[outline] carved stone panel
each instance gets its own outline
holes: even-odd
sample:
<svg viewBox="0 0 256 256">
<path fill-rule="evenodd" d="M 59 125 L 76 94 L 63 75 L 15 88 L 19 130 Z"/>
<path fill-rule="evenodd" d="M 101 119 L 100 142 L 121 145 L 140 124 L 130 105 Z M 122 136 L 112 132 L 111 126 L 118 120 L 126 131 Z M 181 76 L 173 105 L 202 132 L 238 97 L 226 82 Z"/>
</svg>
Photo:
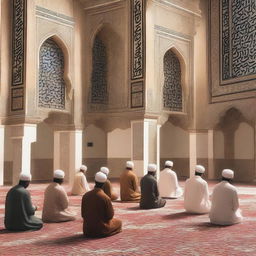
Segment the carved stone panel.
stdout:
<svg viewBox="0 0 256 256">
<path fill-rule="evenodd" d="M 24 93 L 25 75 L 26 67 L 25 63 L 26 57 L 26 10 L 27 7 L 26 4 L 26 0 L 13 0 L 12 3 L 13 7 L 12 24 L 12 72 L 11 105 L 11 111 L 20 111 L 24 110 Z"/>
<path fill-rule="evenodd" d="M 39 98 L 38 103 L 40 108 L 41 107 L 59 109 L 65 109 L 65 92 L 64 69 L 64 56 L 62 51 L 60 47 L 56 44 L 54 40 L 50 38 L 45 41 L 41 47 L 39 57 L 40 61 L 39 66 Z"/>
<path fill-rule="evenodd" d="M 243 98 L 254 97 L 254 93 L 250 92 L 256 89 L 255 78 L 256 80 L 256 68 L 255 64 L 256 60 L 256 6 L 254 0 L 248 0 L 244 1 L 236 0 L 211 0 L 210 3 L 210 59 L 210 69 L 212 96 L 212 101 L 219 101 Z"/>
<path fill-rule="evenodd" d="M 253 0 L 242 1 L 238 0 L 221 0 L 221 7 L 220 19 L 222 29 L 221 38 L 221 42 L 222 50 L 221 54 L 222 58 L 222 80 L 223 82 L 229 79 L 241 77 L 244 77 L 243 81 L 250 78 L 248 76 L 256 74 L 256 64 L 255 66 L 256 58 L 256 8 L 255 1 Z"/>
<path fill-rule="evenodd" d="M 163 97 L 163 104 L 164 109 L 172 111 L 182 111 L 182 97 L 181 76 L 181 68 L 179 60 L 175 54 L 170 50 L 165 54 L 164 59 L 164 76 Z"/>
<path fill-rule="evenodd" d="M 107 104 L 108 102 L 108 98 L 107 77 L 107 51 L 103 41 L 97 36 L 96 35 L 94 42 L 92 53 L 93 58 L 92 63 L 91 87 L 91 92 L 90 103 L 95 104 Z"/>
</svg>

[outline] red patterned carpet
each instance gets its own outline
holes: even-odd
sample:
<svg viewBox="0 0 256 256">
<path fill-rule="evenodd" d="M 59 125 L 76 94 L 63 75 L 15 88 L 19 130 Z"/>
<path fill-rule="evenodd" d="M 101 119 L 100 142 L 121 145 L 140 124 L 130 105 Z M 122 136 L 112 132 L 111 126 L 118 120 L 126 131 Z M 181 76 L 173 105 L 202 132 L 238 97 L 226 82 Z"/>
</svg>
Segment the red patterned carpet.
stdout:
<svg viewBox="0 0 256 256">
<path fill-rule="evenodd" d="M 209 222 L 208 215 L 189 215 L 183 212 L 183 199 L 169 200 L 164 208 L 152 210 L 140 210 L 137 203 L 123 203 L 117 202 L 113 203 L 115 210 L 115 216 L 123 221 L 123 232 L 117 235 L 111 237 L 98 239 L 87 239 L 82 236 L 82 220 L 80 216 L 80 207 L 81 197 L 70 196 L 70 208 L 77 213 L 77 221 L 53 224 L 45 224 L 41 230 L 33 232 L 10 233 L 4 229 L 3 221 L 4 219 L 4 203 L 6 193 L 10 187 L 0 187 L 0 255 L 61 255 L 80 256 L 78 255 L 107 256 L 145 256 L 149 255 L 156 256 L 166 255 L 174 256 L 179 255 L 183 256 L 188 255 L 195 256 L 228 255 L 226 256 L 234 255 L 251 256 L 256 255 L 256 187 L 247 185 L 238 185 L 239 192 L 240 204 L 245 218 L 243 223 L 237 225 L 226 227 L 213 226 Z M 32 184 L 29 188 L 32 198 L 33 203 L 37 205 L 42 209 L 43 197 L 43 191 L 47 184 Z M 38 211 L 36 215 L 41 218 L 41 211 Z M 211 191 L 214 184 L 210 184 Z M 118 189 L 117 184 L 114 188 Z"/>
</svg>

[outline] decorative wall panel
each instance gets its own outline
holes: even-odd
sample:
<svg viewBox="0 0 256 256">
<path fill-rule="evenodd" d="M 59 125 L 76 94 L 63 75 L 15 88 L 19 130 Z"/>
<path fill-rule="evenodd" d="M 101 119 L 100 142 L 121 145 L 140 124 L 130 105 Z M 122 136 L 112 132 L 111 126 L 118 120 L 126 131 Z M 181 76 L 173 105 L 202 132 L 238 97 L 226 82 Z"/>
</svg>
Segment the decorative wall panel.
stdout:
<svg viewBox="0 0 256 256">
<path fill-rule="evenodd" d="M 255 0 L 249 0 L 245 1 L 237 0 L 221 0 L 221 23 L 222 31 L 221 35 L 222 53 L 221 51 L 222 59 L 222 80 L 227 80 L 231 78 L 244 77 L 246 78 L 247 76 L 256 74 L 256 64 L 255 66 L 256 58 L 256 7 Z"/>
<path fill-rule="evenodd" d="M 40 49 L 39 57 L 40 61 L 39 66 L 39 99 L 38 101 L 39 107 L 51 108 L 60 109 L 65 109 L 65 92 L 64 69 L 64 56 L 62 51 L 60 47 L 56 44 L 54 40 L 50 38 L 46 40 L 43 44 Z"/>
<path fill-rule="evenodd" d="M 256 85 L 255 81 L 256 77 L 256 7 L 255 0 L 248 0 L 244 1 L 238 0 L 211 0 L 210 5 L 210 39 L 211 46 L 209 47 L 210 51 L 210 63 L 212 94 L 212 101 L 235 99 L 255 96 L 249 91 L 256 90 Z"/>
<path fill-rule="evenodd" d="M 142 0 L 133 0 L 132 3 L 132 79 L 134 79 L 143 78 L 144 74 L 144 1 Z"/>
<path fill-rule="evenodd" d="M 13 94 L 13 88 L 11 95 L 12 96 L 11 101 L 11 111 L 23 110 L 24 87 L 25 75 L 25 65 L 26 51 L 25 46 L 26 46 L 25 42 L 26 38 L 26 0 L 12 0 L 13 7 L 12 24 L 12 86 L 19 87 L 18 92 L 19 90 L 19 104 L 17 104 L 17 97 L 13 97 L 16 93 Z"/>
<path fill-rule="evenodd" d="M 134 108 L 143 107 L 143 81 L 138 81 L 140 82 L 135 82 L 131 84 L 131 107 Z"/>
<path fill-rule="evenodd" d="M 170 50 L 165 54 L 164 59 L 164 76 L 163 97 L 163 102 L 164 108 L 173 111 L 182 111 L 182 97 L 181 76 L 181 69 L 179 60 L 175 54 Z"/>
<path fill-rule="evenodd" d="M 12 84 L 15 85 L 22 85 L 24 80 L 25 64 L 25 42 L 26 30 L 25 32 L 26 26 L 26 0 L 13 0 L 13 28 L 12 49 Z"/>
<path fill-rule="evenodd" d="M 132 19 L 131 29 L 131 80 L 135 80 L 131 84 L 131 107 L 134 108 L 139 107 L 143 107 L 144 97 L 144 84 L 145 62 L 145 6 L 144 8 L 145 3 L 144 0 L 131 0 L 131 21 Z M 136 80 L 140 80 L 141 87 L 141 91 L 134 93 L 133 88 L 134 83 Z M 136 96 L 136 101 L 135 99 Z"/>
<path fill-rule="evenodd" d="M 103 41 L 97 36 L 96 35 L 94 42 L 92 53 L 93 59 L 92 64 L 91 89 L 91 103 L 96 104 L 106 104 L 108 103 L 108 99 L 107 78 L 107 51 Z"/>
</svg>

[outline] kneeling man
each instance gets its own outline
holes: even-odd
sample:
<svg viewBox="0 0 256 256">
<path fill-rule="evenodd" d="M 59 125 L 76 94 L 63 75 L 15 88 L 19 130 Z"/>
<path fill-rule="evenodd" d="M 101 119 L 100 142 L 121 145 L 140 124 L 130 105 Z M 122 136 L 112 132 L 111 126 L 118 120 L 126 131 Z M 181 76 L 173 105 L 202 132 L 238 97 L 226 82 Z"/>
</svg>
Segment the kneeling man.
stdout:
<svg viewBox="0 0 256 256">
<path fill-rule="evenodd" d="M 214 187 L 212 198 L 212 205 L 209 216 L 211 223 L 219 225 L 231 225 L 236 224 L 241 222 L 243 218 L 240 211 L 239 206 L 238 196 L 237 189 L 232 185 L 230 183 L 234 176 L 234 172 L 229 169 L 224 169 L 222 172 L 222 181 Z"/>
<path fill-rule="evenodd" d="M 138 180 L 137 176 L 136 175 L 133 170 L 134 168 L 134 163 L 131 161 L 127 161 L 126 164 L 126 168 L 122 173 L 120 177 L 120 192 L 121 200 L 124 201 L 139 201 L 141 197 L 141 195 L 139 191 Z"/>
<path fill-rule="evenodd" d="M 32 205 L 30 194 L 26 189 L 29 185 L 31 180 L 31 175 L 22 173 L 21 172 L 20 177 L 19 184 L 10 189 L 7 194 L 5 204 L 5 218 L 4 223 L 7 230 L 17 231 L 34 230 L 38 230 L 42 228 L 43 222 L 38 218 L 34 216 L 37 207 Z"/>
<path fill-rule="evenodd" d="M 83 220 L 84 220 L 83 225 L 83 231 L 85 236 L 90 237 L 104 237 L 113 235 L 121 232 L 122 222 L 118 219 L 113 218 L 114 214 L 114 210 L 112 205 L 111 200 L 104 192 L 102 188 L 108 177 L 102 172 L 98 172 L 95 176 L 95 185 L 94 189 L 88 192 L 83 196 L 82 201 L 81 212 Z"/>
<path fill-rule="evenodd" d="M 203 179 L 201 177 L 205 171 L 204 167 L 200 165 L 196 165 L 195 170 L 195 176 L 192 177 L 186 180 L 185 184 L 184 199 L 184 207 L 187 212 L 197 214 L 202 214 L 207 213 L 210 211 L 211 203 L 209 199 L 209 193 L 208 186 L 207 182 Z"/>
<path fill-rule="evenodd" d="M 102 188 L 106 195 L 107 194 L 113 202 L 115 200 L 119 197 L 118 196 L 113 190 L 112 185 L 109 179 L 107 179 Z M 100 172 L 104 173 L 108 178 L 109 170 L 107 167 L 101 167 Z"/>
<path fill-rule="evenodd" d="M 145 209 L 160 208 L 165 206 L 166 202 L 166 200 L 162 199 L 159 195 L 159 193 L 157 185 L 157 181 L 155 177 L 157 166 L 154 164 L 149 164 L 148 167 L 148 173 L 142 178 L 140 183 L 141 189 L 141 193 L 140 208 Z"/>
<path fill-rule="evenodd" d="M 68 206 L 69 202 L 67 194 L 65 190 L 61 184 L 63 183 L 65 174 L 62 170 L 55 170 L 54 173 L 54 177 L 53 182 L 49 184 L 45 191 L 44 196 L 44 202 L 42 216 L 42 220 L 45 222 L 62 222 L 75 220 L 75 214 L 71 213 L 68 209 Z"/>
<path fill-rule="evenodd" d="M 182 188 L 179 186 L 177 177 L 176 173 L 172 170 L 173 164 L 173 162 L 171 161 L 166 161 L 165 164 L 165 169 L 160 172 L 159 185 L 159 189 L 160 195 L 161 197 L 174 198 L 178 198 L 182 196 L 183 192 Z"/>
<path fill-rule="evenodd" d="M 74 181 L 71 193 L 73 195 L 82 195 L 90 190 L 89 185 L 86 178 L 85 174 L 87 170 L 87 167 L 84 165 L 83 164 L 80 168 L 79 172 L 76 173 L 74 179 Z"/>
</svg>

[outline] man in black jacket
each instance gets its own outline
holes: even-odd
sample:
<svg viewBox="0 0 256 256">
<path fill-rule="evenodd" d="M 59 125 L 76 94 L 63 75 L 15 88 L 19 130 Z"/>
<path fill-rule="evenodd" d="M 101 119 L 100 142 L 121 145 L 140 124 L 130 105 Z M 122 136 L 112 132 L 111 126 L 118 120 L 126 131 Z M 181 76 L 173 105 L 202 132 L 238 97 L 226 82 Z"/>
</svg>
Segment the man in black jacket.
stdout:
<svg viewBox="0 0 256 256">
<path fill-rule="evenodd" d="M 165 206 L 166 202 L 166 200 L 162 199 L 159 195 L 158 187 L 157 186 L 157 181 L 155 177 L 156 172 L 157 168 L 155 164 L 149 164 L 148 167 L 148 173 L 142 178 L 140 183 L 141 189 L 141 193 L 140 208 L 145 209 L 160 208 Z"/>
</svg>

